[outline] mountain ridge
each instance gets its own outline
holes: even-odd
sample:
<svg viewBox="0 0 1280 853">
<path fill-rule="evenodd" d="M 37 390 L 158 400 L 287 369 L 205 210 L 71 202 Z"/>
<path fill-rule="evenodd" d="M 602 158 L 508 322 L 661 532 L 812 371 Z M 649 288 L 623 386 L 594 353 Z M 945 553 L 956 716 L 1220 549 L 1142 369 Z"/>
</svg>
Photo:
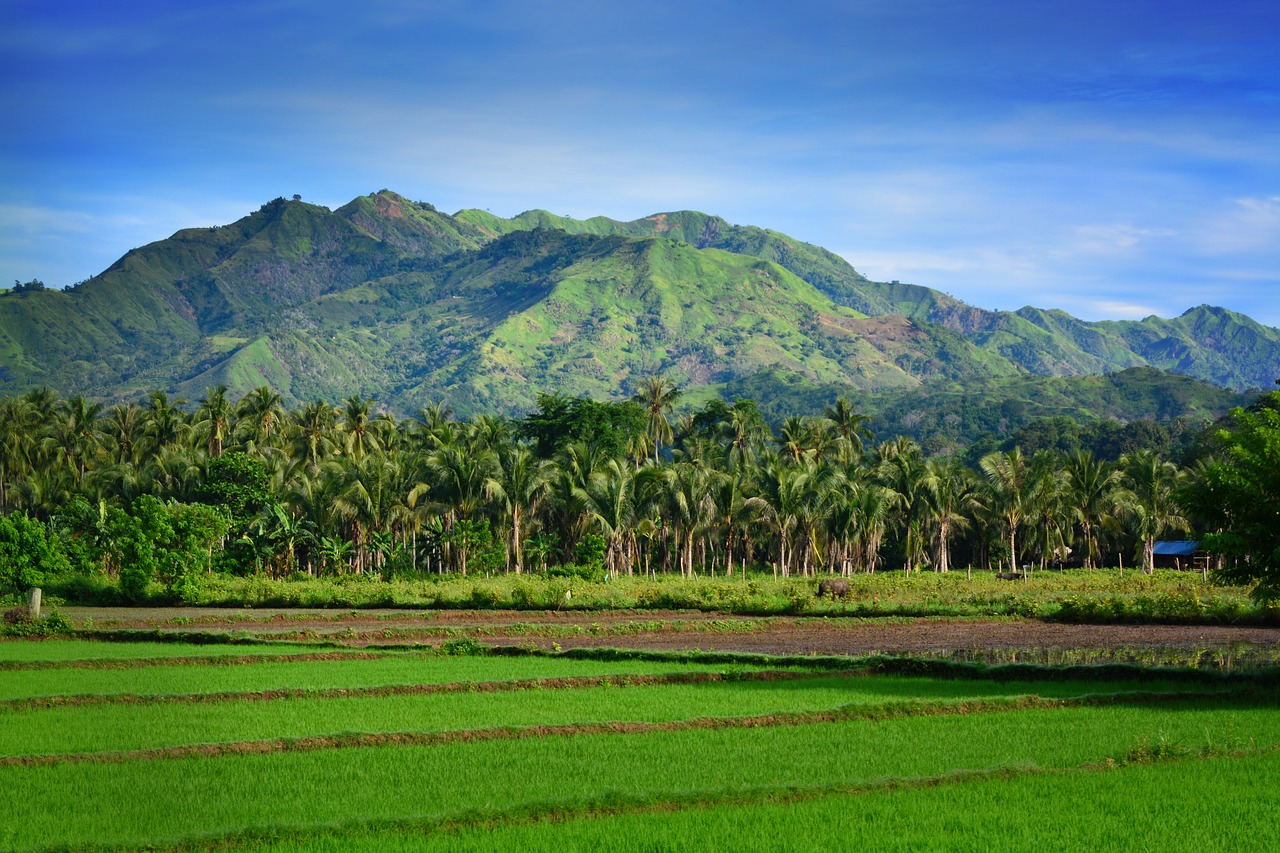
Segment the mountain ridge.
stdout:
<svg viewBox="0 0 1280 853">
<path fill-rule="evenodd" d="M 921 285 L 871 281 L 835 253 L 769 229 L 737 225 L 699 211 L 672 211 L 625 222 L 604 217 L 577 220 L 534 209 L 506 219 L 472 208 L 450 214 L 385 189 L 333 209 L 279 198 L 229 225 L 189 229 L 128 252 L 103 272 L 67 291 L 10 292 L 0 296 L 0 393 L 13 394 L 41 385 L 109 400 L 131 399 L 153 388 L 195 397 L 206 387 L 225 383 L 236 393 L 269 383 L 289 401 L 359 394 L 387 399 L 446 400 L 460 412 L 528 410 L 540 391 L 624 397 L 644 375 L 664 374 L 692 390 L 722 388 L 771 371 L 797 376 L 803 382 L 867 393 L 924 386 L 985 383 L 1021 375 L 1087 376 L 1146 366 L 1183 373 L 1237 390 L 1268 385 L 1280 372 L 1280 332 L 1227 309 L 1198 305 L 1176 318 L 1086 322 L 1054 308 L 988 312 Z"/>
</svg>

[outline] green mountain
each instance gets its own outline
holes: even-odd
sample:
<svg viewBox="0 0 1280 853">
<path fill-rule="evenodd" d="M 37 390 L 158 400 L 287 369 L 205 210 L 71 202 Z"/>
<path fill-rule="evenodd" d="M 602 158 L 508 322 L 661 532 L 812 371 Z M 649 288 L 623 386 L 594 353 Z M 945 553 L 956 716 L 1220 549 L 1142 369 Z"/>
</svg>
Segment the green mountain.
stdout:
<svg viewBox="0 0 1280 853">
<path fill-rule="evenodd" d="M 0 295 L 0 394 L 42 386 L 109 400 L 134 398 L 156 387 L 194 399 L 208 387 L 224 383 L 234 395 L 268 383 L 292 403 L 317 397 L 374 396 L 403 412 L 442 399 L 460 413 L 527 410 L 542 391 L 618 398 L 645 376 L 663 374 L 690 390 L 690 399 L 754 388 L 759 398 L 789 399 L 802 391 L 812 403 L 829 392 L 915 394 L 1007 386 L 1029 376 L 1086 377 L 1143 365 L 1175 371 L 1233 388 L 1268 385 L 1280 372 L 1280 332 L 1223 309 L 1199 307 L 1174 320 L 1086 323 L 1059 311 L 985 312 L 923 287 L 870 281 L 834 253 L 778 233 L 691 211 L 660 214 L 631 222 L 569 219 L 534 210 L 506 220 L 475 209 L 450 215 L 384 190 L 335 209 L 279 199 L 227 227 L 181 230 L 169 238 L 129 252 L 103 273 L 66 291 L 28 289 Z"/>
<path fill-rule="evenodd" d="M 1280 374 L 1280 330 L 1266 327 L 1241 314 L 1203 304 L 1170 321 L 1151 316 L 1141 321 L 1085 322 L 1062 311 L 1026 307 L 1016 312 L 986 311 L 924 286 L 869 280 L 836 254 L 767 229 L 731 225 L 718 217 L 690 211 L 658 214 L 628 223 L 600 217 L 579 221 L 540 211 L 529 211 L 505 220 L 482 211 L 464 210 L 456 216 L 494 235 L 532 227 L 556 228 L 574 233 L 669 237 L 703 248 L 717 248 L 774 261 L 815 286 L 835 302 L 873 316 L 896 315 L 945 327 L 1013 363 L 1020 370 L 1044 376 L 1088 376 L 1139 366 L 1150 366 L 1199 378 L 1222 386 L 1240 389 L 1269 387 Z"/>
</svg>

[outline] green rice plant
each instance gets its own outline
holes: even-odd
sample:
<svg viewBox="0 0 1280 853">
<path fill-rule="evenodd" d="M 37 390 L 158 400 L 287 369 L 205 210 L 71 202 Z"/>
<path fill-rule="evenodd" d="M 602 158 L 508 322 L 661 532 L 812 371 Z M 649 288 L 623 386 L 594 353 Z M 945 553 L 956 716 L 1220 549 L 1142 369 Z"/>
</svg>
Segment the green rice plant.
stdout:
<svg viewBox="0 0 1280 853">
<path fill-rule="evenodd" d="M 92 695 L 175 695 L 291 689 L 322 689 L 537 678 L 689 672 L 718 672 L 727 669 L 724 663 L 629 660 L 590 660 L 548 657 L 498 657 L 389 655 L 372 660 L 348 659 L 269 662 L 243 666 L 223 666 L 195 663 L 131 669 L 100 669 L 14 670 L 0 671 L 0 700 Z M 764 668 L 743 664 L 744 668 Z"/>
<path fill-rule="evenodd" d="M 162 844 L 211 835 L 313 831 L 394 821 L 436 823 L 558 811 L 579 812 L 677 798 L 757 797 L 887 782 L 932 779 L 964 771 L 1015 768 L 1061 769 L 1118 760 L 1144 734 L 1160 733 L 1195 750 L 1233 738 L 1265 749 L 1280 744 L 1280 720 L 1274 696 L 1265 701 L 1213 700 L 1180 703 L 1175 707 L 1081 707 L 744 729 L 707 729 L 448 743 L 432 746 L 393 746 L 100 764 L 63 763 L 36 767 L 0 766 L 0 813 L 6 814 L 10 850 L 52 845 Z M 75 792 L 75 809 L 66 808 L 68 792 Z"/>
<path fill-rule="evenodd" d="M 314 646 L 274 644 L 269 648 L 249 649 L 241 645 L 213 645 L 176 642 L 104 642 L 81 639 L 50 639 L 37 642 L 0 642 L 0 667 L 9 663 L 100 661 L 123 661 L 168 658 L 209 658 L 258 654 L 280 655 L 311 654 L 321 650 Z"/>
<path fill-rule="evenodd" d="M 786 796 L 705 804 L 659 804 L 616 815 L 606 808 L 567 820 L 527 816 L 505 823 L 418 833 L 403 828 L 323 834 L 318 837 L 245 842 L 236 849 L 276 853 L 360 853 L 393 850 L 416 853 L 518 850 L 533 853 L 666 850 L 799 851 L 849 849 L 895 851 L 938 849 L 985 851 L 1148 849 L 1177 853 L 1200 853 L 1207 850 L 1262 851 L 1280 850 L 1280 825 L 1270 819 L 1280 781 L 1280 755 L 1272 753 L 1065 773 L 1024 773 L 942 777 L 934 784 L 917 786 L 885 785 L 810 797 Z"/>
<path fill-rule="evenodd" d="M 251 696 L 214 702 L 111 703 L 107 704 L 0 709 L 0 756 L 61 755 L 278 739 L 310 738 L 340 733 L 423 732 L 626 721 L 643 723 L 825 711 L 854 708 L 873 709 L 906 704 L 941 710 L 948 703 L 1031 695 L 1048 698 L 1132 692 L 1196 692 L 1213 688 L 1148 681 L 1099 685 L 1088 681 L 963 681 L 901 676 L 834 676 L 756 680 L 739 672 L 728 680 L 705 683 L 627 684 L 631 676 L 620 676 L 609 686 L 543 690 L 536 681 L 517 692 L 480 692 L 454 691 L 422 695 L 290 696 L 265 701 Z"/>
</svg>

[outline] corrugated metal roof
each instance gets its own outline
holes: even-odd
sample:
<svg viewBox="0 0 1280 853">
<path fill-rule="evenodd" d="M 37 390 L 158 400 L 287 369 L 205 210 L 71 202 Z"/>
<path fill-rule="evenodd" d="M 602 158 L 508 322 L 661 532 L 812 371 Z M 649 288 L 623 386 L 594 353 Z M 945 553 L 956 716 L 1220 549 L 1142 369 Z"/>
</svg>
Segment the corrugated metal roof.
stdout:
<svg viewBox="0 0 1280 853">
<path fill-rule="evenodd" d="M 1154 555 L 1175 556 L 1191 556 L 1198 550 L 1200 545 L 1199 541 L 1183 540 L 1181 541 L 1159 541 L 1154 543 Z"/>
</svg>

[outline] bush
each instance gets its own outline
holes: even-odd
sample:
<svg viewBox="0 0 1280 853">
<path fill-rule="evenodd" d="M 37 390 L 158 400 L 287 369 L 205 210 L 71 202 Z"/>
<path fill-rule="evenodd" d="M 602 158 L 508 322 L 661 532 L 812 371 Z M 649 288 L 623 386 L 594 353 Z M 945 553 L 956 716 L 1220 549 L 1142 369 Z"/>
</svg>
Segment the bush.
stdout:
<svg viewBox="0 0 1280 853">
<path fill-rule="evenodd" d="M 545 574 L 549 578 L 574 578 L 593 583 L 603 582 L 605 572 L 601 561 L 553 566 L 549 566 Z"/>
<path fill-rule="evenodd" d="M 0 635 L 11 637 L 26 637 L 30 638 L 68 635 L 74 632 L 74 626 L 56 610 L 50 612 L 47 616 L 32 620 L 26 607 L 7 610 L 3 616 L 3 621 L 0 625 Z"/>
<path fill-rule="evenodd" d="M 489 648 L 483 644 L 473 639 L 457 639 L 443 642 L 440 649 L 442 654 L 453 656 L 484 655 L 489 653 Z"/>
</svg>

